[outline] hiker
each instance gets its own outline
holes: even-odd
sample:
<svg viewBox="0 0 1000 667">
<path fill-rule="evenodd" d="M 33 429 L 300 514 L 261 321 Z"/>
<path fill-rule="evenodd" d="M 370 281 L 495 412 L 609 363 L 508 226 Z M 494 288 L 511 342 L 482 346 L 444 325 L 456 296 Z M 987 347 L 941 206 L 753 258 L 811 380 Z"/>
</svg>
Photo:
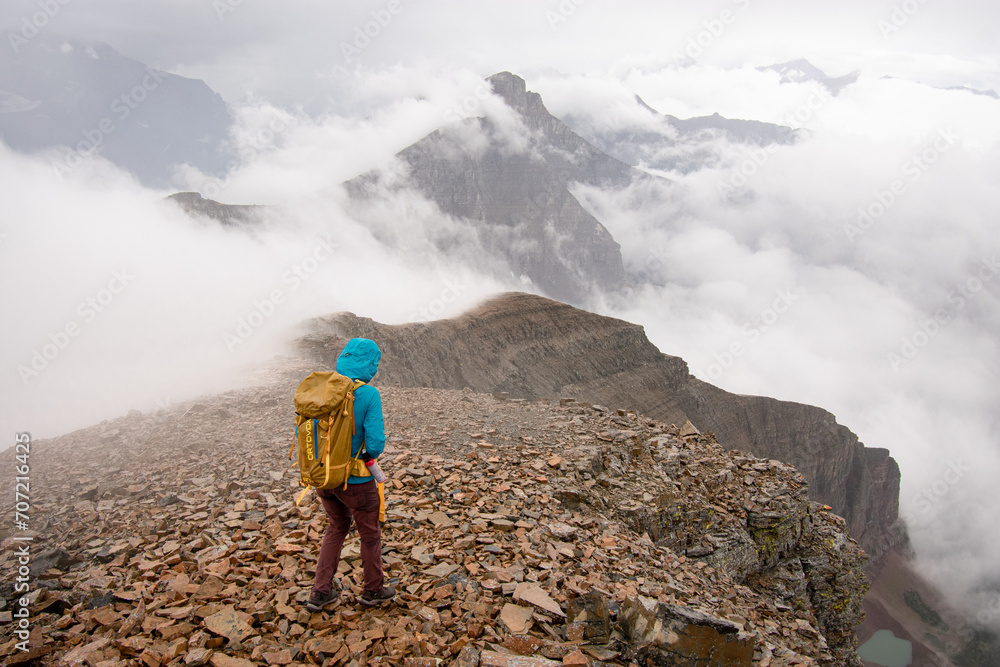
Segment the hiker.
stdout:
<svg viewBox="0 0 1000 667">
<path fill-rule="evenodd" d="M 395 598 L 395 589 L 384 585 L 381 551 L 381 536 L 379 520 L 380 504 L 379 490 L 364 460 L 353 463 L 346 487 L 316 490 L 330 522 L 321 543 L 312 593 L 305 607 L 310 611 L 318 611 L 338 598 L 339 592 L 334 590 L 333 579 L 339 566 L 342 547 L 353 517 L 359 532 L 364 581 L 360 602 L 367 606 L 373 606 Z M 385 438 L 381 396 L 375 387 L 365 384 L 354 390 L 355 433 L 352 440 L 352 457 L 360 457 L 362 445 L 370 458 L 377 459 L 384 449 Z M 369 382 L 377 371 L 381 352 L 374 340 L 355 338 L 347 343 L 337 360 L 336 372 L 353 380 Z"/>
</svg>

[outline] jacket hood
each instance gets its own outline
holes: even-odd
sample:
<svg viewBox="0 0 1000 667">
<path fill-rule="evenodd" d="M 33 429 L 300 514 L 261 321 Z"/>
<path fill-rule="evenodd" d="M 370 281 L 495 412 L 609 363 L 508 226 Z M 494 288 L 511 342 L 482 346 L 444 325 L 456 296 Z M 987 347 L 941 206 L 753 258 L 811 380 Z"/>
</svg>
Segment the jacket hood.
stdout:
<svg viewBox="0 0 1000 667">
<path fill-rule="evenodd" d="M 337 360 L 336 367 L 337 372 L 352 379 L 361 380 L 368 383 L 377 372 L 382 352 L 374 341 L 363 338 L 354 338 L 347 343 Z"/>
</svg>

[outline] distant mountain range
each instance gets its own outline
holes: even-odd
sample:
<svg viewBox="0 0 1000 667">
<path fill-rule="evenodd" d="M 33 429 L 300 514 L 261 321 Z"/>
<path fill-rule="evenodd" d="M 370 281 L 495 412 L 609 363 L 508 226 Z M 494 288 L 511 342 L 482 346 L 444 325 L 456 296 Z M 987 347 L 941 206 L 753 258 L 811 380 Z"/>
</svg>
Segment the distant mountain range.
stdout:
<svg viewBox="0 0 1000 667">
<path fill-rule="evenodd" d="M 816 82 L 823 86 L 834 96 L 838 95 L 845 87 L 856 82 L 860 73 L 857 71 L 837 77 L 830 76 L 804 58 L 783 63 L 757 68 L 763 71 L 774 71 L 779 74 L 781 83 L 795 83 Z"/>
<path fill-rule="evenodd" d="M 228 139 L 233 119 L 229 105 L 203 82 L 164 72 L 124 56 L 107 44 L 37 38 L 16 52 L 0 50 L 0 140 L 21 153 L 58 148 L 52 164 L 59 172 L 72 171 L 82 158 L 95 152 L 135 175 L 145 185 L 162 188 L 172 183 L 175 168 L 187 163 L 212 176 L 222 176 L 235 157 Z M 414 179 L 445 212 L 474 217 L 480 213 L 493 233 L 510 224 L 505 218 L 519 216 L 533 222 L 556 215 L 564 228 L 590 226 L 586 213 L 577 209 L 565 192 L 566 181 L 623 183 L 629 167 L 641 166 L 655 170 L 687 172 L 714 165 L 717 159 L 709 145 L 719 138 L 735 144 L 788 144 L 796 139 L 792 128 L 749 120 L 727 119 L 718 114 L 686 119 L 658 112 L 637 98 L 637 103 L 656 118 L 663 131 L 605 127 L 596 132 L 571 115 L 559 120 L 548 113 L 538 94 L 526 91 L 523 80 L 506 71 L 489 78 L 493 88 L 535 133 L 545 161 L 544 167 L 527 158 L 532 151 L 522 152 L 517 160 L 504 151 L 505 172 L 495 171 L 497 145 L 485 156 L 470 162 L 477 176 L 503 180 L 526 174 L 529 181 L 508 191 L 497 190 L 485 182 L 473 185 L 477 195 L 494 196 L 513 209 L 497 218 L 492 201 L 484 201 L 479 209 L 474 195 L 467 201 L 442 193 L 438 172 L 428 169 L 428 159 L 434 159 L 456 128 L 448 125 L 399 155 L 411 166 Z M 857 72 L 832 78 L 804 59 L 760 68 L 778 72 L 783 83 L 817 82 L 835 95 L 858 78 Z M 536 247 L 529 258 L 515 262 L 512 271 L 534 278 L 539 265 L 555 260 L 565 269 L 581 258 L 566 257 L 566 242 L 555 255 L 552 235 L 529 223 Z M 538 275 L 539 285 L 555 296 L 579 295 L 582 288 L 568 285 L 578 277 L 558 267 L 546 276 Z M 622 279 L 612 253 L 599 260 L 605 264 L 598 281 Z M 437 167 L 452 169 L 452 187 L 462 178 L 474 182 L 474 177 L 461 171 L 461 159 L 449 167 L 439 161 Z M 503 243 L 504 234 L 485 234 L 484 243 L 491 248 Z M 480 119 L 484 132 L 491 132 L 490 119 Z M 542 194 L 547 203 L 543 206 L 530 204 Z M 996 92 L 967 89 L 977 94 L 996 96 Z M 582 159 L 588 166 L 578 168 L 576 159 Z"/>
<path fill-rule="evenodd" d="M 615 123 L 595 124 L 588 120 L 571 115 L 564 118 L 567 124 L 603 151 L 633 166 L 664 172 L 688 173 L 717 165 L 720 159 L 719 142 L 748 146 L 786 145 L 796 142 L 798 132 L 790 127 L 758 121 L 725 118 L 719 114 L 682 119 L 669 114 L 661 114 L 636 95 L 636 104 L 649 115 L 649 123 L 633 123 L 623 127 Z"/>
<path fill-rule="evenodd" d="M 964 85 L 942 86 L 936 86 L 928 84 L 923 84 L 939 90 L 954 91 L 963 91 L 968 92 L 974 95 L 988 97 L 994 99 L 1000 99 L 1000 95 L 994 89 L 982 89 Z M 881 79 L 890 80 L 904 80 L 894 76 L 886 75 Z"/>
<path fill-rule="evenodd" d="M 527 90 L 523 79 L 507 71 L 488 78 L 493 92 L 507 104 L 518 124 L 513 129 L 486 115 L 445 125 L 396 155 L 407 172 L 403 181 L 392 181 L 385 172 L 369 172 L 345 183 L 353 201 L 351 213 L 374 228 L 387 223 L 369 205 L 406 187 L 431 200 L 443 214 L 453 219 L 485 254 L 496 259 L 489 269 L 518 284 L 570 303 L 584 304 L 595 289 L 615 291 L 628 283 L 618 244 L 605 227 L 571 194 L 574 184 L 620 187 L 649 176 L 633 166 L 685 172 L 713 165 L 718 158 L 708 146 L 717 140 L 749 145 L 790 143 L 796 139 L 793 129 L 767 123 L 710 116 L 686 119 L 656 112 L 639 98 L 635 101 L 661 125 L 663 131 L 580 135 L 571 116 L 564 122 L 550 114 L 538 94 Z M 207 174 L 222 175 L 234 156 L 227 141 L 233 119 L 228 105 L 203 82 L 168 74 L 121 55 L 108 45 L 38 39 L 17 53 L 0 53 L 0 138 L 17 151 L 49 150 L 54 170 L 69 173 L 88 155 L 98 153 L 152 187 L 169 186 L 178 167 L 187 163 Z M 181 194 L 177 202 L 190 214 L 214 218 L 225 224 L 254 224 L 263 210 L 237 209 L 193 194 Z M 390 245 L 395 240 L 391 228 L 378 237 Z M 480 137 L 474 146 L 467 140 L 470 132 Z M 446 251 L 448 238 L 434 241 Z"/>
<path fill-rule="evenodd" d="M 145 186 L 165 187 L 172 183 L 173 169 L 186 162 L 209 174 L 222 175 L 233 156 L 227 146 L 232 117 L 228 104 L 202 81 L 163 72 L 126 57 L 105 44 L 89 44 L 67 41 L 46 41 L 39 37 L 17 52 L 0 48 L 0 137 L 10 148 L 27 153 L 56 148 L 53 166 L 60 174 L 74 170 L 84 158 L 96 153 L 135 175 Z"/>
<path fill-rule="evenodd" d="M 1000 99 L 1000 95 L 995 90 L 991 89 L 983 90 L 966 86 L 949 86 L 941 89 L 945 90 L 957 90 L 966 91 L 976 95 L 989 97 L 995 99 Z"/>
<path fill-rule="evenodd" d="M 401 175 L 391 168 L 365 173 L 345 183 L 351 202 L 350 214 L 370 226 L 384 244 L 396 244 L 392 221 L 387 221 L 381 203 L 409 188 L 434 203 L 441 213 L 465 228 L 485 255 L 496 258 L 503 274 L 548 296 L 571 303 L 584 304 L 595 289 L 614 292 L 630 282 L 623 267 L 620 247 L 602 223 L 586 210 L 570 191 L 575 184 L 617 188 L 643 179 L 658 178 L 630 166 L 650 162 L 659 169 L 700 169 L 715 162 L 715 155 L 700 148 L 718 140 L 754 146 L 792 143 L 796 135 L 791 128 L 762 122 L 721 118 L 718 114 L 689 120 L 660 114 L 636 99 L 663 126 L 663 132 L 623 133 L 596 138 L 598 146 L 586 140 L 547 110 L 539 94 L 527 90 L 523 78 L 503 71 L 488 78 L 492 89 L 515 115 L 515 128 L 485 115 L 443 126 L 395 155 L 406 172 Z M 216 218 L 225 224 L 245 220 L 244 212 L 185 192 L 180 202 L 189 213 Z M 443 253 L 454 240 L 445 235 L 434 240 Z M 608 155 L 600 146 L 607 146 L 615 155 Z"/>
</svg>

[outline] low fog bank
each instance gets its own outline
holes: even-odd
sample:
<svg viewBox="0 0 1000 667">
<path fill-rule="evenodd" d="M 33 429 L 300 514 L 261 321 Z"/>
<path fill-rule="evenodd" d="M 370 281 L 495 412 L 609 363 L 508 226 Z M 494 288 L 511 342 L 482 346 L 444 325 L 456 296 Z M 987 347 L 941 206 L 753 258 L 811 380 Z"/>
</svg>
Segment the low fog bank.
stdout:
<svg viewBox="0 0 1000 667">
<path fill-rule="evenodd" d="M 2 430 L 7 433 L 29 432 L 33 438 L 50 437 L 137 409 L 146 411 L 237 386 L 257 363 L 287 352 L 304 319 L 346 310 L 387 322 L 427 320 L 454 315 L 504 286 L 480 276 L 473 261 L 444 257 L 427 243 L 402 243 L 390 249 L 342 211 L 335 187 L 322 198 L 283 203 L 262 227 L 251 231 L 221 228 L 216 222 L 186 217 L 163 193 L 144 189 L 105 162 L 93 159 L 64 181 L 54 174 L 45 156 L 23 157 L 0 146 L 0 175 L 8 191 L 6 222 L 0 229 L 0 301 L 9 321 L 1 354 Z M 417 238 L 405 211 L 395 211 L 400 237 Z"/>
<path fill-rule="evenodd" d="M 718 164 L 692 173 L 667 173 L 671 181 L 648 181 L 617 192 L 577 186 L 575 194 L 621 243 L 625 264 L 635 283 L 626 295 L 607 295 L 597 309 L 642 325 L 661 351 L 685 358 L 695 376 L 728 390 L 814 404 L 831 411 L 869 446 L 889 448 L 902 467 L 901 513 L 908 522 L 920 568 L 957 603 L 967 607 L 973 617 L 1000 628 L 1000 538 L 992 521 L 1000 512 L 1000 498 L 993 491 L 1000 469 L 1000 435 L 995 407 L 1000 401 L 998 332 L 1000 328 L 1000 207 L 995 177 L 1000 171 L 997 127 L 984 119 L 1000 110 L 1000 102 L 887 81 L 862 80 L 858 86 L 808 115 L 799 143 L 766 149 L 717 141 L 711 149 Z M 612 85 L 589 93 L 590 110 L 599 118 L 602 100 L 609 105 L 607 116 L 625 128 L 647 122 Z M 902 113 L 920 105 L 925 111 L 918 122 Z M 575 89 L 564 81 L 567 96 Z"/>
</svg>

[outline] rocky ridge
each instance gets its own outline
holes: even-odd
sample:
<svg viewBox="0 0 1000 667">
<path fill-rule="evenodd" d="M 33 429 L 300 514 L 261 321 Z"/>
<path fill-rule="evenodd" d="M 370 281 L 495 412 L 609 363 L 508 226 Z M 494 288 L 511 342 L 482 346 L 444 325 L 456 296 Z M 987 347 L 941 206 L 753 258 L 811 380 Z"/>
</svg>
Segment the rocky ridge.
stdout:
<svg viewBox="0 0 1000 667">
<path fill-rule="evenodd" d="M 732 394 L 691 376 L 683 359 L 661 353 L 647 338 L 641 326 L 598 315 L 531 294 L 510 293 L 493 298 L 457 318 L 426 323 L 385 325 L 347 313 L 318 319 L 301 340 L 302 348 L 322 363 L 331 363 L 347 338 L 361 336 L 377 340 L 384 353 L 380 379 L 387 384 L 473 390 L 483 392 L 505 391 L 515 398 L 535 399 L 568 396 L 608 405 L 626 405 L 663 422 L 682 424 L 688 420 L 703 431 L 712 431 L 723 446 L 794 464 L 809 483 L 811 499 L 833 507 L 846 520 L 850 534 L 876 559 L 901 539 L 895 527 L 898 518 L 899 468 L 886 449 L 865 447 L 849 429 L 837 423 L 834 416 L 821 408 L 763 397 Z"/>
<path fill-rule="evenodd" d="M 217 221 L 224 227 L 250 227 L 258 225 L 262 222 L 262 217 L 269 210 L 274 209 L 265 205 L 240 205 L 226 204 L 207 198 L 196 192 L 179 192 L 168 196 L 166 200 L 175 203 L 183 212 L 192 217 L 202 217 Z"/>
<path fill-rule="evenodd" d="M 368 611 L 356 604 L 362 575 L 356 536 L 349 537 L 339 575 L 341 599 L 322 614 L 304 611 L 325 516 L 312 494 L 296 507 L 297 476 L 286 459 L 293 421 L 291 395 L 313 363 L 286 359 L 260 376 L 258 385 L 146 414 L 136 413 L 31 446 L 32 532 L 31 652 L 18 652 L 11 624 L 4 624 L 1 651 L 8 665 L 30 662 L 76 667 L 334 665 L 390 664 L 420 667 L 448 664 L 489 667 L 621 664 L 859 665 L 853 632 L 867 585 L 862 571 L 863 553 L 831 509 L 808 500 L 803 476 L 784 463 L 726 450 L 710 436 L 634 413 L 566 399 L 555 405 L 463 391 L 382 387 L 390 440 L 382 462 L 389 480 L 382 557 L 400 592 L 394 604 Z M 13 535 L 7 530 L 0 563 L 11 566 Z M 5 610 L 15 604 L 8 585 L 4 590 Z"/>
<path fill-rule="evenodd" d="M 608 113 L 595 116 L 564 116 L 565 123 L 608 155 L 643 170 L 686 173 L 719 166 L 725 151 L 722 146 L 743 147 L 739 154 L 759 152 L 762 146 L 773 152 L 777 146 L 792 144 L 797 140 L 797 131 L 791 127 L 758 121 L 726 118 L 717 113 L 707 116 L 684 118 L 658 112 L 637 95 L 634 101 L 641 113 L 633 115 Z M 648 114 L 645 123 L 636 122 L 643 114 Z"/>
<path fill-rule="evenodd" d="M 858 70 L 836 77 L 831 77 L 804 58 L 783 63 L 779 63 L 764 67 L 757 67 L 762 71 L 770 70 L 779 73 L 781 84 L 792 83 L 802 83 L 815 82 L 828 90 L 832 96 L 836 96 L 846 87 L 856 82 L 860 74 Z"/>
</svg>

